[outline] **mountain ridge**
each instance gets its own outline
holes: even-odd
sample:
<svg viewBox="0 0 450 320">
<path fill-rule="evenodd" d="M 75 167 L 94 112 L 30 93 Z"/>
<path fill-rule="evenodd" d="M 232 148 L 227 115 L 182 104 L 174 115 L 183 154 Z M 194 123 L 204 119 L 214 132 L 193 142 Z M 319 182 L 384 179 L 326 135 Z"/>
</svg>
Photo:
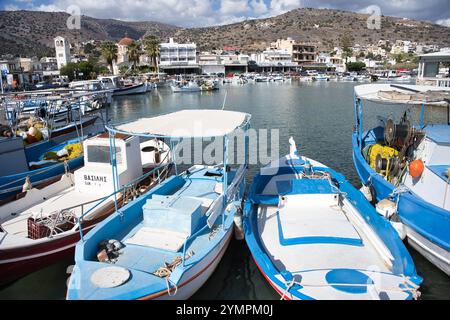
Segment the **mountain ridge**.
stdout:
<svg viewBox="0 0 450 320">
<path fill-rule="evenodd" d="M 53 37 L 60 35 L 66 37 L 73 43 L 91 40 L 118 40 L 126 34 L 136 40 L 147 33 L 158 35 L 163 41 L 172 36 L 177 42 L 194 41 L 200 50 L 220 49 L 224 46 L 233 46 L 245 51 L 255 51 L 262 50 L 278 38 L 291 37 L 296 40 L 317 43 L 320 50 L 331 49 L 339 44 L 341 36 L 348 33 L 353 39 L 353 43 L 364 45 L 375 43 L 379 40 L 410 40 L 414 42 L 450 46 L 450 28 L 427 22 L 395 17 L 382 16 L 381 30 L 368 30 L 367 25 L 368 15 L 341 10 L 325 9 L 299 8 L 274 17 L 247 20 L 225 25 L 190 28 L 184 28 L 155 21 L 127 21 L 112 19 L 100 19 L 82 15 L 80 30 L 69 30 L 66 25 L 69 14 L 62 12 L 24 11 L 0 11 L 0 42 L 8 45 L 0 47 L 0 54 L 8 54 L 29 56 L 34 55 L 50 55 L 53 50 Z"/>
</svg>

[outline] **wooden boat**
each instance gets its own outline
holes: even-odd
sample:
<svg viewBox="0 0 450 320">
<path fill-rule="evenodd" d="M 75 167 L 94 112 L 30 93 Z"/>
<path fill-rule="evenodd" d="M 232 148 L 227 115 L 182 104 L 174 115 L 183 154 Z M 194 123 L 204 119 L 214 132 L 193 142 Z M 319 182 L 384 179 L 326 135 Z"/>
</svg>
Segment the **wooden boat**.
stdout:
<svg viewBox="0 0 450 320">
<path fill-rule="evenodd" d="M 244 217 L 245 238 L 254 260 L 264 277 L 283 299 L 309 300 L 314 299 L 409 299 L 418 297 L 418 288 L 422 280 L 416 273 L 412 259 L 391 225 L 379 215 L 366 199 L 340 174 L 318 162 L 299 155 L 291 138 L 291 154 L 262 169 L 260 174 L 255 177 L 245 202 Z"/>
<path fill-rule="evenodd" d="M 450 107 L 448 103 L 450 96 L 450 88 L 427 86 L 398 85 L 380 84 L 382 85 L 365 85 L 355 87 L 355 101 L 356 127 L 353 137 L 353 158 L 355 167 L 366 191 L 377 205 L 379 211 L 391 221 L 412 246 L 426 258 L 450 276 L 450 194 L 448 190 L 450 186 L 450 123 L 447 117 L 447 124 L 424 123 L 425 106 L 434 106 L 434 108 L 447 108 L 447 113 L 450 114 Z M 363 114 L 363 101 L 394 105 L 398 104 L 416 107 L 420 112 L 419 125 L 413 126 L 411 120 L 404 116 L 397 124 L 391 119 L 387 119 L 383 124 L 373 128 L 363 129 L 361 118 Z"/>
<path fill-rule="evenodd" d="M 0 283 L 5 283 L 50 264 L 68 255 L 73 254 L 74 246 L 80 238 L 80 231 L 87 232 L 117 209 L 140 193 L 146 191 L 167 175 L 170 153 L 168 147 L 159 141 L 150 140 L 139 144 L 138 137 L 117 136 L 117 157 L 119 164 L 117 184 L 127 187 L 114 195 L 118 202 L 114 203 L 112 195 L 115 182 L 110 164 L 109 139 L 108 135 L 103 134 L 84 141 L 85 165 L 73 173 L 67 172 L 62 175 L 61 179 L 42 188 L 31 188 L 19 199 L 0 206 Z M 146 172 L 142 179 L 137 180 L 141 175 Z"/>
<path fill-rule="evenodd" d="M 99 299 L 186 299 L 196 292 L 211 275 L 223 256 L 232 236 L 234 216 L 242 198 L 246 165 L 242 165 L 237 169 L 227 166 L 228 158 L 226 150 L 223 163 L 214 166 L 196 165 L 181 173 L 171 177 L 136 200 L 131 202 L 99 224 L 76 246 L 75 265 L 69 281 L 67 299 L 74 300 Z M 209 137 L 213 131 L 215 137 L 222 136 L 226 137 L 238 128 L 248 128 L 250 116 L 244 113 L 218 110 L 184 110 L 177 112 L 148 119 L 142 119 L 114 127 L 107 127 L 112 132 L 125 133 L 149 137 L 180 138 L 176 133 L 183 133 L 183 137 Z M 98 252 L 99 243 L 106 239 L 115 245 L 112 252 L 112 259 L 102 260 L 102 252 Z"/>
</svg>

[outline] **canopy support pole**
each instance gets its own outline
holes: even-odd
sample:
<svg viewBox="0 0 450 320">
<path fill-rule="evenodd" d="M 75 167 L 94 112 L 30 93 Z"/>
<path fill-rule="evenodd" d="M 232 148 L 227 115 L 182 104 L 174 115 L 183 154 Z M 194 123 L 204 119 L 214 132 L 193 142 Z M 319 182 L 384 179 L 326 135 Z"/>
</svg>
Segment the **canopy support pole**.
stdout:
<svg viewBox="0 0 450 320">
<path fill-rule="evenodd" d="M 225 216 L 225 210 L 227 205 L 228 185 L 228 175 L 227 171 L 228 155 L 228 137 L 226 134 L 224 137 L 224 152 L 223 156 L 224 156 L 223 160 L 224 166 L 223 171 L 224 169 L 223 176 L 223 200 L 222 221 L 222 229 L 224 229 L 224 225 L 225 219 L 224 214 Z"/>
<path fill-rule="evenodd" d="M 114 193 L 114 204 L 116 213 L 118 211 L 117 198 L 117 187 L 116 174 L 117 170 L 116 156 L 115 135 L 115 134 L 110 131 L 109 132 L 110 156 L 112 169 L 112 174 Z"/>
<path fill-rule="evenodd" d="M 423 102 L 422 104 L 420 118 L 420 128 L 423 129 L 424 127 L 424 119 L 425 107 L 425 103 Z"/>
<path fill-rule="evenodd" d="M 174 165 L 175 175 L 178 175 L 178 170 L 176 156 L 176 152 L 175 152 L 173 139 L 170 139 L 170 149 L 172 153 L 173 161 Z"/>
</svg>

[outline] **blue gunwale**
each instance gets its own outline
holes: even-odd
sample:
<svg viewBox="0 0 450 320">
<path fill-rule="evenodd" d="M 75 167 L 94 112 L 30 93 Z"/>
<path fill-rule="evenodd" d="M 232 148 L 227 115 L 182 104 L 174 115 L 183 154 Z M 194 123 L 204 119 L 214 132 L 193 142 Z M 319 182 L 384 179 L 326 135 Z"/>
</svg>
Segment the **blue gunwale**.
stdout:
<svg viewBox="0 0 450 320">
<path fill-rule="evenodd" d="M 448 231 L 450 228 L 450 212 L 427 202 L 415 194 L 412 190 L 398 195 L 399 199 L 398 209 L 400 218 L 402 222 L 416 231 L 421 235 L 433 243 L 450 252 L 450 235 Z M 374 171 L 365 160 L 362 154 L 359 146 L 357 133 L 355 132 L 352 137 L 353 149 L 353 160 L 357 173 L 363 184 L 367 185 L 370 178 L 370 184 L 375 190 L 375 198 L 379 201 L 389 197 L 396 188 L 396 187 Z M 371 131 L 369 131 L 364 136 L 362 140 L 363 144 Z M 427 216 L 426 220 L 424 216 Z"/>
<path fill-rule="evenodd" d="M 0 199 L 4 199 L 21 191 L 26 177 L 29 176 L 32 184 L 41 183 L 64 173 L 65 169 L 63 162 L 56 162 L 54 163 L 49 163 L 39 168 L 15 174 L 0 177 L 0 189 L 3 193 L 0 194 Z M 31 146 L 30 148 L 25 148 L 25 153 L 28 163 L 42 160 L 45 154 L 50 151 L 58 151 L 70 144 L 79 142 L 81 139 L 75 138 L 59 144 L 51 140 Z M 69 170 L 73 170 L 81 167 L 84 163 L 84 156 L 82 155 L 78 157 L 67 161 Z"/>
</svg>

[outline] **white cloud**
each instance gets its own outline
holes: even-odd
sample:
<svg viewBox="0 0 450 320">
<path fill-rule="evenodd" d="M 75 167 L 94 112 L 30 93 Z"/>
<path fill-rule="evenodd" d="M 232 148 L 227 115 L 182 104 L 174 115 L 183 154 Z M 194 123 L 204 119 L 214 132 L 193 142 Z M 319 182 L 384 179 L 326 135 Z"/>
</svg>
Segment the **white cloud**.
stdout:
<svg viewBox="0 0 450 320">
<path fill-rule="evenodd" d="M 9 5 L 5 5 L 4 8 L 5 11 L 16 11 L 21 9 L 17 6 L 12 4 L 7 4 Z"/>
<path fill-rule="evenodd" d="M 254 14 L 260 16 L 258 15 L 266 14 L 268 10 L 268 8 L 266 4 L 265 5 L 264 0 L 251 0 L 250 3 L 251 6 Z"/>
<path fill-rule="evenodd" d="M 277 15 L 282 14 L 288 11 L 301 7 L 301 0 L 272 0 L 270 4 L 270 15 Z"/>
<path fill-rule="evenodd" d="M 230 15 L 230 14 L 235 15 L 239 13 L 245 13 L 249 11 L 250 9 L 249 5 L 247 0 L 221 0 L 220 7 L 220 12 L 221 14 Z"/>
<path fill-rule="evenodd" d="M 16 10 L 20 9 L 52 11 L 65 11 L 71 5 L 76 5 L 80 7 L 82 14 L 99 18 L 112 18 L 131 21 L 156 21 L 188 27 L 197 26 L 204 26 L 241 21 L 246 19 L 261 18 L 275 16 L 300 7 L 331 8 L 349 10 L 357 12 L 367 12 L 367 7 L 375 4 L 381 8 L 383 14 L 404 17 L 429 20 L 448 26 L 448 19 L 450 12 L 449 0 L 357 0 L 265 0 L 46 0 L 44 5 L 41 0 L 0 0 L 0 8 L 7 10 Z"/>
<path fill-rule="evenodd" d="M 448 19 L 441 19 L 436 21 L 437 24 L 442 25 L 448 27 L 450 27 L 450 18 L 446 18 Z"/>
<path fill-rule="evenodd" d="M 209 25 L 216 22 L 214 12 L 212 8 L 212 0 L 109 0 L 99 0 L 95 1 L 89 0 L 56 0 L 50 4 L 33 7 L 34 10 L 51 11 L 66 11 L 69 6 L 76 5 L 80 8 L 82 14 L 98 18 L 112 18 L 124 20 L 157 21 L 166 23 L 186 26 L 203 25 Z"/>
</svg>

